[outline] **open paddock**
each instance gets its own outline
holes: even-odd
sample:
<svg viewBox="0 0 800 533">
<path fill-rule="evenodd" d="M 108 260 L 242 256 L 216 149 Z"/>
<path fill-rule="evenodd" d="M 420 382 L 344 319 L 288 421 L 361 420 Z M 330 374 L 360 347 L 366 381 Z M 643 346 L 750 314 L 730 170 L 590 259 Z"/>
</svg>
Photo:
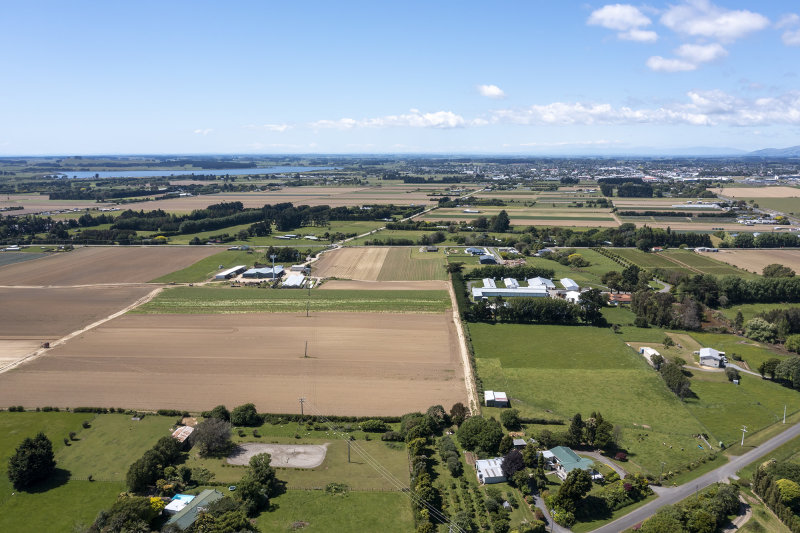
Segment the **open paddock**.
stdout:
<svg viewBox="0 0 800 533">
<path fill-rule="evenodd" d="M 290 202 L 296 205 L 328 205 L 332 207 L 374 204 L 421 205 L 433 205 L 428 194 L 437 189 L 424 189 L 413 185 L 392 187 L 287 187 L 272 191 L 239 193 L 225 193 L 174 198 L 152 202 L 131 204 L 131 209 L 162 209 L 169 212 L 189 212 L 196 209 L 204 209 L 210 205 L 225 202 L 239 201 L 247 208 L 260 208 L 267 204 Z"/>
<path fill-rule="evenodd" d="M 314 276 L 325 278 L 330 277 L 370 281 L 377 280 L 390 249 L 385 247 L 343 248 L 324 253 L 319 260 L 312 264 L 312 272 Z"/>
<path fill-rule="evenodd" d="M 421 315 L 329 313 L 308 318 L 284 314 L 216 315 L 124 315 L 48 351 L 45 355 L 0 375 L 0 405 L 57 406 L 95 405 L 150 409 L 170 408 L 194 411 L 205 410 L 219 404 L 234 406 L 253 401 L 260 412 L 298 412 L 297 397 L 305 397 L 322 413 L 341 415 L 398 415 L 437 404 L 448 405 L 468 401 L 452 314 Z"/>
<path fill-rule="evenodd" d="M 712 193 L 729 198 L 781 198 L 800 197 L 800 188 L 784 186 L 765 186 L 761 187 L 729 187 L 709 189 Z"/>
<path fill-rule="evenodd" d="M 715 259 L 729 264 L 741 269 L 760 274 L 765 266 L 775 263 L 781 264 L 789 267 L 800 273 L 800 250 L 796 249 L 722 249 L 718 252 L 702 253 L 703 256 L 713 257 Z"/>
<path fill-rule="evenodd" d="M 219 252 L 219 248 L 202 246 L 182 247 L 152 246 L 148 247 L 93 247 L 79 248 L 69 253 L 60 253 L 32 261 L 13 264 L 0 268 L 0 286 L 65 286 L 122 283 L 144 283 L 188 266 L 204 258 Z"/>
<path fill-rule="evenodd" d="M 1 213 L 4 215 L 22 215 L 69 209 L 80 209 L 81 211 L 75 213 L 75 218 L 79 217 L 85 209 L 97 209 L 113 205 L 109 203 L 99 203 L 94 200 L 50 200 L 48 195 L 41 195 L 37 193 L 29 193 L 27 194 L 6 194 L 0 195 L 0 208 L 7 207 L 17 207 L 22 206 L 23 210 L 15 210 Z"/>
<path fill-rule="evenodd" d="M 358 281 L 336 280 L 329 280 L 319 286 L 319 290 L 354 290 L 396 291 L 421 290 L 425 291 L 432 290 L 448 290 L 448 282 L 436 280 L 416 281 Z"/>
</svg>

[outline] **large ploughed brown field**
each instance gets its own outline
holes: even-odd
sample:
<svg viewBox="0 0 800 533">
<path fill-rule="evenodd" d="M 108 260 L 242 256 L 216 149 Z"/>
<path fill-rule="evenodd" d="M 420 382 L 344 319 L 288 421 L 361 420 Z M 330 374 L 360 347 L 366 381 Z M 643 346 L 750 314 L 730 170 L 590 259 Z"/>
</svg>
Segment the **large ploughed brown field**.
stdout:
<svg viewBox="0 0 800 533">
<path fill-rule="evenodd" d="M 718 252 L 713 252 L 704 254 L 742 269 L 760 274 L 765 266 L 776 263 L 789 267 L 797 272 L 800 272 L 800 250 L 792 249 L 722 249 Z"/>
<path fill-rule="evenodd" d="M 298 397 L 305 397 L 320 413 L 350 415 L 398 415 L 437 404 L 448 405 L 467 399 L 452 313 L 429 315 L 341 313 L 322 313 L 308 318 L 287 314 L 205 315 L 125 315 L 89 331 L 0 376 L 0 405 L 117 406 L 142 409 L 170 408 L 192 410 L 209 409 L 218 404 L 237 405 L 253 401 L 261 412 L 298 412 Z M 308 340 L 308 358 L 303 354 Z"/>
<path fill-rule="evenodd" d="M 144 283 L 188 266 L 204 258 L 219 252 L 217 247 L 193 246 L 170 247 L 164 246 L 138 247 L 83 247 L 70 252 L 53 254 L 47 257 L 10 265 L 0 268 L 0 286 L 62 286 L 137 283 Z"/>
</svg>

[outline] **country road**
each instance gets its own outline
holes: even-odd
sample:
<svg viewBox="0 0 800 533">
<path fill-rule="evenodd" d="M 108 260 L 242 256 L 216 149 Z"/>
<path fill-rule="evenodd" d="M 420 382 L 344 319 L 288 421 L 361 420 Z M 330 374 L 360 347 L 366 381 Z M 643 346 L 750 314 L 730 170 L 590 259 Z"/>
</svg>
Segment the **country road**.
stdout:
<svg viewBox="0 0 800 533">
<path fill-rule="evenodd" d="M 792 439 L 800 435 L 800 424 L 796 424 L 785 431 L 742 455 L 734 458 L 724 465 L 692 481 L 678 487 L 658 489 L 659 497 L 653 501 L 610 523 L 595 530 L 594 533 L 616 533 L 626 530 L 647 519 L 663 507 L 676 503 L 690 496 L 697 491 L 705 488 L 714 483 L 723 481 L 734 475 L 737 471 L 761 458 Z"/>
</svg>

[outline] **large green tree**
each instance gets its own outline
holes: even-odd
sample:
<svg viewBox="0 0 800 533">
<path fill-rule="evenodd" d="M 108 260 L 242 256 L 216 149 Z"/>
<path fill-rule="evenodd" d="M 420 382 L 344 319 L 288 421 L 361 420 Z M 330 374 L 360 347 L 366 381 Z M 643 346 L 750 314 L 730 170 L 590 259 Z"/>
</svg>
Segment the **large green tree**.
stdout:
<svg viewBox="0 0 800 533">
<path fill-rule="evenodd" d="M 52 447 L 52 443 L 41 431 L 33 439 L 27 438 L 21 443 L 9 460 L 8 467 L 8 476 L 14 487 L 19 490 L 27 488 L 48 477 L 54 472 L 56 464 Z"/>
</svg>

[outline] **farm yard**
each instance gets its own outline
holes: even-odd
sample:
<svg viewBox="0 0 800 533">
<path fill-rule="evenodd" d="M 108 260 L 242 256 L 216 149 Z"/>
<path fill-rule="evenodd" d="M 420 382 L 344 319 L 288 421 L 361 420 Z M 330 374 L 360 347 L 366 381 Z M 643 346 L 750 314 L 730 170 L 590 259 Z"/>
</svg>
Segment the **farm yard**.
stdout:
<svg viewBox="0 0 800 533">
<path fill-rule="evenodd" d="M 703 256 L 713 256 L 714 258 L 738 268 L 739 269 L 760 274 L 765 266 L 775 263 L 782 264 L 800 273 L 800 250 L 788 249 L 722 249 L 718 252 L 714 253 L 704 253 Z"/>
<path fill-rule="evenodd" d="M 190 410 L 209 409 L 220 402 L 232 405 L 253 402 L 262 411 L 296 413 L 298 395 L 306 396 L 323 413 L 357 415 L 398 415 L 440 403 L 449 405 L 467 398 L 452 316 L 448 313 L 422 315 L 385 313 L 370 315 L 340 312 L 300 317 L 291 314 L 205 315 L 127 315 L 107 323 L 53 349 L 45 355 L 1 376 L 0 405 L 19 403 L 26 405 L 119 405 L 141 409 L 169 408 Z M 304 357 L 307 340 L 309 357 Z"/>
<path fill-rule="evenodd" d="M 0 286 L 64 286 L 133 283 L 144 283 L 190 265 L 219 251 L 215 248 L 198 246 L 188 247 L 151 246 L 153 247 L 85 247 L 66 253 L 59 253 L 30 262 L 18 263 L 0 268 Z"/>
</svg>

